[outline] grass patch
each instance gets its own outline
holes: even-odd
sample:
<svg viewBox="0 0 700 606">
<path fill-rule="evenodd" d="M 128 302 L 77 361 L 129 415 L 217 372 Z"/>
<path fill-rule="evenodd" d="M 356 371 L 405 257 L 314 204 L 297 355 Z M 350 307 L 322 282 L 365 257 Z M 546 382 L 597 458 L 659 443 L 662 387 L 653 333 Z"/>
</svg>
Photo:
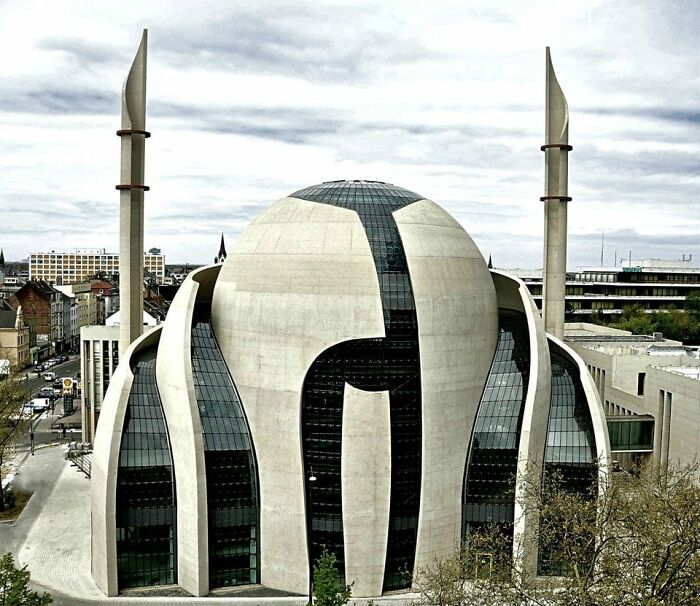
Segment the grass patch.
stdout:
<svg viewBox="0 0 700 606">
<path fill-rule="evenodd" d="M 6 508 L 4 512 L 0 512 L 0 522 L 14 521 L 17 520 L 23 510 L 29 501 L 33 493 L 28 493 L 18 490 L 13 487 L 15 498 L 15 505 L 11 508 Z"/>
</svg>

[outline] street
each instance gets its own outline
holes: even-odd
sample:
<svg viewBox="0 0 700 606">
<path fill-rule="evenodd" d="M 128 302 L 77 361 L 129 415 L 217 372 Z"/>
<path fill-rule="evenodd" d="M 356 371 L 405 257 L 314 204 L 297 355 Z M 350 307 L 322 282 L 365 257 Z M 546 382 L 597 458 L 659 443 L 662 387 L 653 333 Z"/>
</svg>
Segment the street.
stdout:
<svg viewBox="0 0 700 606">
<path fill-rule="evenodd" d="M 64 414 L 62 398 L 57 398 L 54 402 L 53 412 L 49 410 L 43 413 L 32 415 L 32 426 L 34 433 L 34 443 L 35 447 L 63 439 L 60 427 L 61 420 Z M 80 368 L 80 356 L 71 356 L 69 361 L 57 365 L 51 368 L 58 378 L 69 376 L 75 378 Z M 23 382 L 27 392 L 27 401 L 36 396 L 38 390 L 43 387 L 51 386 L 52 382 L 44 381 L 43 373 L 38 376 L 32 371 L 26 371 L 30 380 Z M 15 447 L 18 452 L 27 450 L 31 447 L 30 430 L 28 429 L 15 443 Z M 66 422 L 67 427 L 65 441 L 75 440 L 80 441 L 82 433 L 79 429 L 70 430 Z M 75 409 L 79 412 L 80 400 L 76 398 L 74 402 Z"/>
</svg>

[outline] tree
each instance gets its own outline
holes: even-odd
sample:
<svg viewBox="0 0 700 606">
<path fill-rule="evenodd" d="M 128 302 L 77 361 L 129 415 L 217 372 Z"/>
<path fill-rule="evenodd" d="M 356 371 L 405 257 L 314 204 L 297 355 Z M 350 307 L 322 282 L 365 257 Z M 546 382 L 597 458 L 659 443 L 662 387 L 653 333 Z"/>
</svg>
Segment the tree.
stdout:
<svg viewBox="0 0 700 606">
<path fill-rule="evenodd" d="M 2 488 L 2 466 L 9 448 L 12 444 L 21 434 L 28 418 L 24 408 L 27 401 L 27 392 L 16 376 L 12 376 L 0 382 L 0 512 L 4 510 L 4 496 Z"/>
<path fill-rule="evenodd" d="M 36 592 L 32 591 L 28 588 L 28 583 L 30 579 L 30 574 L 26 566 L 20 569 L 16 568 L 12 555 L 9 552 L 0 558 L 0 606 L 42 606 L 53 603 L 50 594 L 46 593 L 40 595 Z"/>
<path fill-rule="evenodd" d="M 336 557 L 324 548 L 322 555 L 313 566 L 313 576 L 316 599 L 315 606 L 342 606 L 348 603 L 351 596 L 352 585 L 343 585 L 340 583 Z"/>
<path fill-rule="evenodd" d="M 550 572 L 559 576 L 528 576 L 511 557 L 512 546 L 501 529 L 489 524 L 474 533 L 449 557 L 418 570 L 415 582 L 424 606 L 516 606 L 688 606 L 700 603 L 700 488 L 697 465 L 675 465 L 663 474 L 652 468 L 611 474 L 602 493 L 574 493 L 556 475 L 542 485 L 537 474 L 528 484 L 525 509 L 535 507 L 541 523 L 526 548 L 536 549 L 538 543 L 544 545 L 548 558 L 540 558 L 540 571 L 548 561 Z"/>
<path fill-rule="evenodd" d="M 688 294 L 685 301 L 684 308 L 691 317 L 695 322 L 700 322 L 700 293 L 695 292 Z"/>
</svg>

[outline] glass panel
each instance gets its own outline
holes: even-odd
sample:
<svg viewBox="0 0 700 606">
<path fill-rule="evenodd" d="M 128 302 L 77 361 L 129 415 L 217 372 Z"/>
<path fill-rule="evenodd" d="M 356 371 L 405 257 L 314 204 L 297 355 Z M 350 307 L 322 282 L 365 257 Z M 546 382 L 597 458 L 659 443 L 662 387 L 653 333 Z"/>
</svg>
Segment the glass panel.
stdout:
<svg viewBox="0 0 700 606">
<path fill-rule="evenodd" d="M 175 558 L 175 503 L 174 480 L 170 446 L 155 376 L 156 345 L 138 352 L 134 357 L 132 370 L 134 378 L 127 405 L 119 457 L 116 502 L 117 557 L 118 583 L 120 589 L 131 587 L 170 584 L 176 583 Z"/>
<path fill-rule="evenodd" d="M 596 449 L 592 422 L 587 399 L 584 392 L 577 365 L 556 345 L 549 341 L 552 372 L 552 386 L 549 421 L 545 457 L 545 477 L 558 474 L 562 480 L 564 489 L 585 496 L 592 495 L 597 485 Z M 540 544 L 538 562 L 538 575 L 555 575 L 564 574 L 567 570 L 565 564 L 552 558 L 547 547 Z"/>
<path fill-rule="evenodd" d="M 525 314 L 511 310 L 499 309 L 499 337 L 493 361 L 479 406 L 472 435 L 465 477 L 463 500 L 463 535 L 467 535 L 489 521 L 497 523 L 504 533 L 512 542 L 514 511 L 514 492 L 517 467 L 519 438 L 529 376 L 530 360 L 529 333 Z"/>
<path fill-rule="evenodd" d="M 249 431 L 240 400 L 211 328 L 209 303 L 197 305 L 193 319 L 191 348 L 194 386 L 203 430 L 208 506 L 209 577 L 211 587 L 217 587 L 257 583 L 259 578 L 257 560 L 257 542 L 259 517 L 256 463 Z"/>
<path fill-rule="evenodd" d="M 344 578 L 344 554 L 340 470 L 343 392 L 345 382 L 359 389 L 374 391 L 389 391 L 391 430 L 391 486 L 389 530 L 384 582 L 384 591 L 409 587 L 414 565 L 420 495 L 421 445 L 421 401 L 420 360 L 415 306 L 408 267 L 399 232 L 392 215 L 394 211 L 423 198 L 417 194 L 385 183 L 342 181 L 322 184 L 293 193 L 293 197 L 355 210 L 364 226 L 377 270 L 384 317 L 385 338 L 347 341 L 328 349 L 317 358 L 308 371 L 302 395 L 302 423 L 307 501 L 307 523 L 312 562 L 318 559 L 324 546 L 335 554 Z M 317 482 L 308 482 L 312 466 Z"/>
</svg>

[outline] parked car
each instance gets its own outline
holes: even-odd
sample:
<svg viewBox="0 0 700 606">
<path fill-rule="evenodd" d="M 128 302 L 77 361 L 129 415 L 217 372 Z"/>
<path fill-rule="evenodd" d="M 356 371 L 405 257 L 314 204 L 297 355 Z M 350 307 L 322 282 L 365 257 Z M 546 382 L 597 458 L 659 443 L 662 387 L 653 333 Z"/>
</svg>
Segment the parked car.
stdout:
<svg viewBox="0 0 700 606">
<path fill-rule="evenodd" d="M 62 380 L 58 378 L 56 379 L 55 379 L 52 385 L 53 388 L 56 389 L 62 389 L 63 385 L 62 384 Z"/>
<path fill-rule="evenodd" d="M 44 412 L 50 408 L 51 402 L 49 398 L 42 397 L 40 398 L 34 398 L 29 404 L 30 409 L 32 413 Z"/>
<path fill-rule="evenodd" d="M 62 355 L 60 358 L 60 363 L 63 363 L 69 361 L 69 357 L 66 355 Z"/>
<path fill-rule="evenodd" d="M 42 398 L 42 397 L 47 398 L 55 399 L 56 397 L 54 389 L 51 387 L 43 387 L 39 389 L 37 393 L 37 397 Z"/>
<path fill-rule="evenodd" d="M 45 369 L 44 364 L 39 363 L 41 364 L 36 364 L 34 367 L 34 371 L 38 374 L 42 373 Z"/>
<path fill-rule="evenodd" d="M 51 371 L 44 373 L 43 377 L 45 381 L 49 381 L 53 382 L 56 378 L 56 376 L 55 372 Z"/>
</svg>

